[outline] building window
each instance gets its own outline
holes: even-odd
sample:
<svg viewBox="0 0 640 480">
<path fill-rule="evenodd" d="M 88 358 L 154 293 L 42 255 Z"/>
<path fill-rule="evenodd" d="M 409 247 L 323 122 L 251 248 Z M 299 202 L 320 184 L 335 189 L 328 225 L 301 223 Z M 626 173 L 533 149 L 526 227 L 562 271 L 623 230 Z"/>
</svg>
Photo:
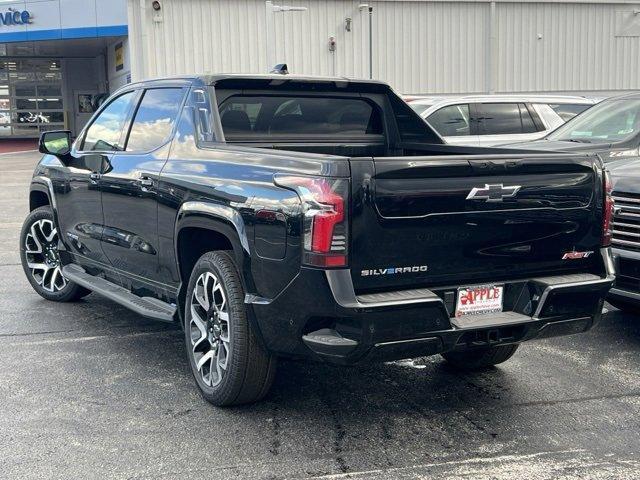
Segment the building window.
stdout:
<svg viewBox="0 0 640 480">
<path fill-rule="evenodd" d="M 61 67 L 59 59 L 5 58 L 0 61 L 0 137 L 38 137 L 42 131 L 63 129 L 65 125 Z"/>
</svg>

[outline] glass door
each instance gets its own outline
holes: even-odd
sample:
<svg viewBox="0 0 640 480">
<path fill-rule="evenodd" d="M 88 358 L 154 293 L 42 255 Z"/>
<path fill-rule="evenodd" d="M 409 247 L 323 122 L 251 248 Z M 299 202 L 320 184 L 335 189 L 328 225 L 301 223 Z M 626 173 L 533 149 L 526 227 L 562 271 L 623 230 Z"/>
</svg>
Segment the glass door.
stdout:
<svg viewBox="0 0 640 480">
<path fill-rule="evenodd" d="M 62 73 L 59 59 L 7 58 L 0 60 L 0 137 L 12 136 L 17 137 L 38 137 L 42 131 L 61 129 L 65 127 L 65 113 L 62 92 Z"/>
</svg>

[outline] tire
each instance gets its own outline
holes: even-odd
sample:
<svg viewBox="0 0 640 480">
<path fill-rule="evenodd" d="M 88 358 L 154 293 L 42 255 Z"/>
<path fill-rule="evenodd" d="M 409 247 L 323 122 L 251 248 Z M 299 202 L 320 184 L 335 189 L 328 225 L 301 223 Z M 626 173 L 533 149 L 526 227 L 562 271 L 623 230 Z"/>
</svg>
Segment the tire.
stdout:
<svg viewBox="0 0 640 480">
<path fill-rule="evenodd" d="M 613 299 L 607 298 L 606 301 L 613 306 L 618 309 L 625 313 L 633 314 L 636 315 L 640 314 L 640 303 L 634 303 L 634 302 L 617 299 Z"/>
<path fill-rule="evenodd" d="M 184 325 L 186 349 L 192 373 L 202 395 L 208 402 L 220 407 L 258 402 L 268 393 L 274 378 L 276 367 L 276 358 L 267 351 L 258 340 L 256 333 L 248 320 L 244 299 L 244 291 L 233 257 L 226 251 L 207 252 L 196 262 L 190 277 L 185 305 Z"/>
<path fill-rule="evenodd" d="M 20 235 L 20 256 L 23 269 L 31 286 L 40 296 L 48 300 L 58 302 L 69 302 L 77 300 L 92 292 L 65 279 L 62 275 L 58 246 L 59 239 L 52 211 L 49 206 L 42 206 L 32 211 L 25 220 Z"/>
<path fill-rule="evenodd" d="M 442 356 L 449 364 L 457 369 L 469 371 L 485 369 L 504 362 L 511 358 L 515 353 L 518 348 L 519 344 L 513 344 L 511 345 L 502 345 L 491 347 L 483 347 L 460 352 L 451 352 L 443 353 Z"/>
</svg>

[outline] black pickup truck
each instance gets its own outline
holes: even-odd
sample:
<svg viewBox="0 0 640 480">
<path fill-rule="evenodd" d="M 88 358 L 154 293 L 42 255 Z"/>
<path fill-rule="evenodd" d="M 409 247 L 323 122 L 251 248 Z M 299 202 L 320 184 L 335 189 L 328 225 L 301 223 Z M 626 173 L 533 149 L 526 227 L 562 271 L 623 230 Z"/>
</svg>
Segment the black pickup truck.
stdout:
<svg viewBox="0 0 640 480">
<path fill-rule="evenodd" d="M 278 356 L 305 357 L 341 364 L 439 354 L 458 368 L 482 368 L 508 360 L 521 342 L 531 339 L 587 331 L 600 317 L 604 298 L 613 281 L 609 247 L 612 205 L 607 178 L 598 157 L 449 146 L 384 83 L 307 77 L 220 75 L 156 80 L 127 85 L 112 95 L 72 144 L 69 132 L 46 132 L 40 138 L 40 151 L 45 154 L 35 170 L 30 190 L 30 211 L 20 237 L 21 258 L 30 283 L 41 296 L 52 301 L 72 301 L 95 291 L 147 317 L 182 323 L 191 369 L 204 398 L 218 406 L 257 401 L 269 391 Z"/>
</svg>

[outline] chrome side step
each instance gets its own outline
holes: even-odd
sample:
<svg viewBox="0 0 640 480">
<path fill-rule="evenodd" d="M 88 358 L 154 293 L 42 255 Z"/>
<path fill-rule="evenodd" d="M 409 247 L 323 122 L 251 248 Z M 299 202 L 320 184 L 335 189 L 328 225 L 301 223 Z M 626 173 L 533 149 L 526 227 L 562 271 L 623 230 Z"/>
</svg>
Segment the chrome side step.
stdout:
<svg viewBox="0 0 640 480">
<path fill-rule="evenodd" d="M 173 322 L 176 307 L 151 297 L 140 297 L 132 293 L 128 290 L 105 279 L 88 274 L 83 268 L 77 265 L 71 264 L 63 266 L 62 271 L 64 277 L 73 282 L 113 301 L 145 317 L 166 322 Z"/>
</svg>

